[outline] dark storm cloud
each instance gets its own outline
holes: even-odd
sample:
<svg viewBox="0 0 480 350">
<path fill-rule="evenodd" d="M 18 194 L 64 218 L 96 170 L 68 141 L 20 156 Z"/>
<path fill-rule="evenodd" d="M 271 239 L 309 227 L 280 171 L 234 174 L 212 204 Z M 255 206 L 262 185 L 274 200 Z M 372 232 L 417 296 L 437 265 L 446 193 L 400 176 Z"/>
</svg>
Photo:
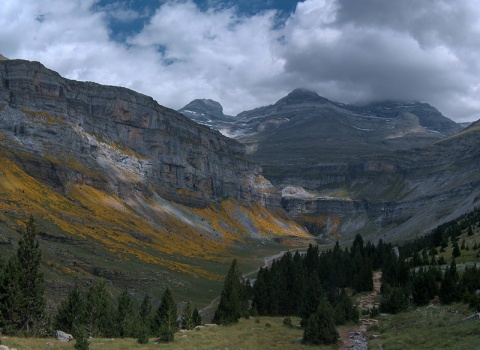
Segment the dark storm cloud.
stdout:
<svg viewBox="0 0 480 350">
<path fill-rule="evenodd" d="M 72 0 L 4 0 L 0 9 L 0 53 L 8 57 L 36 60 L 72 79 L 90 80 L 105 84 L 126 86 L 154 97 L 161 104 L 177 109 L 196 98 L 211 98 L 222 103 L 226 113 L 231 114 L 273 103 L 298 86 L 309 88 L 330 99 L 348 103 L 384 99 L 427 101 L 453 120 L 480 119 L 480 8 L 477 0 L 406 0 L 398 1 L 376 0 L 289 0 L 260 2 L 251 0 L 177 0 L 140 1 Z"/>
<path fill-rule="evenodd" d="M 305 86 L 317 87 L 321 94 L 347 102 L 362 102 L 385 99 L 412 100 L 426 101 L 438 106 L 447 115 L 454 118 L 478 112 L 475 100 L 478 95 L 478 62 L 476 58 L 479 48 L 478 18 L 469 2 L 423 1 L 340 0 L 336 1 L 307 1 L 297 7 L 297 12 L 290 24 L 293 29 L 288 34 L 284 52 L 286 72 L 295 80 L 300 78 Z M 307 18 L 330 12 L 329 18 L 315 22 Z"/>
</svg>

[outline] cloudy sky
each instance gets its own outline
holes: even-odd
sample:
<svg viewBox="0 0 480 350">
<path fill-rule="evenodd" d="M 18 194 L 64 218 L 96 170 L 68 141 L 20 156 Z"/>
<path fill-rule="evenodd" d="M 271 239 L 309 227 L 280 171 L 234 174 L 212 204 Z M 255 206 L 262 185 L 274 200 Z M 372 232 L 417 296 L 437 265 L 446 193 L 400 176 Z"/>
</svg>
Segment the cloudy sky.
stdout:
<svg viewBox="0 0 480 350">
<path fill-rule="evenodd" d="M 177 110 L 195 98 L 211 98 L 222 103 L 225 113 L 234 115 L 245 110 L 273 103 L 297 87 L 310 89 L 332 100 L 349 103 L 358 103 L 386 99 L 423 101 L 432 104 L 448 117 L 457 121 L 480 119 L 480 0 L 474 0 L 239 0 L 7 0 L 3 0 L 0 9 L 0 53 L 9 58 L 20 58 L 39 61 L 68 78 L 124 86 L 151 96 L 161 104 Z"/>
</svg>

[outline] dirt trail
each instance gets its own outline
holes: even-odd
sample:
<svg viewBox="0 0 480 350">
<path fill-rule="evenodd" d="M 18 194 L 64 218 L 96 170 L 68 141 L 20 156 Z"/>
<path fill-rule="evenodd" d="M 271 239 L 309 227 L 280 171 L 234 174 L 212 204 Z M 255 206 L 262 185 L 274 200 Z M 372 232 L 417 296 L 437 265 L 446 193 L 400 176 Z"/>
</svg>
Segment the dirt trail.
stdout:
<svg viewBox="0 0 480 350">
<path fill-rule="evenodd" d="M 367 332 L 367 327 L 370 325 L 378 324 L 378 321 L 373 319 L 360 319 L 361 325 L 347 328 L 339 330 L 341 343 L 343 344 L 341 349 L 350 349 L 359 350 L 368 349 Z M 373 281 L 374 289 L 371 293 L 361 296 L 357 299 L 358 308 L 360 313 L 364 310 L 368 310 L 374 307 L 378 307 L 376 300 L 377 295 L 380 293 L 382 272 L 373 272 Z"/>
</svg>

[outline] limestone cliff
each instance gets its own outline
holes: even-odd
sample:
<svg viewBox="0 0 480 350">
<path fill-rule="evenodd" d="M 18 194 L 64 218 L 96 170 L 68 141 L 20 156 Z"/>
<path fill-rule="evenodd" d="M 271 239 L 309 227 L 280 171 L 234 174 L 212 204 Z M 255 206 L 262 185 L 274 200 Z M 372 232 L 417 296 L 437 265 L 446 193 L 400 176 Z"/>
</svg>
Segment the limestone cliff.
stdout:
<svg viewBox="0 0 480 350">
<path fill-rule="evenodd" d="M 84 83 L 65 79 L 37 62 L 11 60 L 0 62 L 0 101 L 2 108 L 0 129 L 6 137 L 16 141 L 15 148 L 57 160 L 56 164 L 43 164 L 41 172 L 55 172 L 43 177 L 57 186 L 67 180 L 85 182 L 101 189 L 108 185 L 117 194 L 127 193 L 132 186 L 141 191 L 156 190 L 178 201 L 186 200 L 186 196 L 178 196 L 178 190 L 186 190 L 193 195 L 187 199 L 190 204 L 201 204 L 206 201 L 230 196 L 247 201 L 266 201 L 263 191 L 265 186 L 256 186 L 263 181 L 260 167 L 244 159 L 245 147 L 236 141 L 224 137 L 218 132 L 192 122 L 181 114 L 159 105 L 152 98 L 121 87 L 104 86 L 89 82 Z M 85 171 L 71 166 L 64 166 L 61 161 L 74 158 Z M 30 174 L 37 172 L 37 165 L 25 164 Z M 104 169 L 99 173 L 90 169 Z"/>
<path fill-rule="evenodd" d="M 213 130 L 193 122 L 179 113 L 161 106 L 151 98 L 124 88 L 68 80 L 39 63 L 20 60 L 0 61 L 0 243 L 0 255 L 9 254 L 18 236 L 15 231 L 31 214 L 35 217 L 41 231 L 42 251 L 48 272 L 51 292 L 62 294 L 56 281 L 79 279 L 106 278 L 122 288 L 142 288 L 141 293 L 156 291 L 167 284 L 182 294 L 189 288 L 202 288 L 205 280 L 221 281 L 223 265 L 229 262 L 235 249 L 241 249 L 246 242 L 264 242 L 282 236 L 286 239 L 299 236 L 309 236 L 301 226 L 267 208 L 280 207 L 280 195 L 262 175 L 260 167 L 244 158 L 245 147 Z"/>
</svg>

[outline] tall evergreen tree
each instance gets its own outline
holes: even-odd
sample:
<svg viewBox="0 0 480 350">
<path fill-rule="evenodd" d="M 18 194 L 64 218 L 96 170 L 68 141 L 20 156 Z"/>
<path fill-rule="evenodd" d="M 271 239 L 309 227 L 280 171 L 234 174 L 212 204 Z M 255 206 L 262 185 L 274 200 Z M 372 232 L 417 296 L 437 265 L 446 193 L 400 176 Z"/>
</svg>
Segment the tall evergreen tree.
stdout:
<svg viewBox="0 0 480 350">
<path fill-rule="evenodd" d="M 177 308 L 172 296 L 170 289 L 167 287 L 162 297 L 161 302 L 156 314 L 156 323 L 158 327 L 157 333 L 160 341 L 165 342 L 170 342 L 174 340 L 174 334 L 177 329 Z"/>
<path fill-rule="evenodd" d="M 459 292 L 459 283 L 458 285 L 459 277 L 456 268 L 456 264 L 453 258 L 450 267 L 446 268 L 443 279 L 440 285 L 439 294 L 440 299 L 442 303 L 447 304 L 456 301 L 460 300 L 461 296 Z"/>
<path fill-rule="evenodd" d="M 198 326 L 202 324 L 202 318 L 197 308 L 195 307 L 193 311 L 192 316 L 194 326 Z"/>
<path fill-rule="evenodd" d="M 151 302 L 151 299 L 149 295 L 146 295 L 142 301 L 139 311 L 139 327 L 143 327 L 147 330 L 147 334 L 150 335 L 152 332 L 154 326 L 153 323 L 152 314 L 153 306 Z"/>
<path fill-rule="evenodd" d="M 183 312 L 182 313 L 182 329 L 190 330 L 194 328 L 195 327 L 193 317 L 193 312 L 191 303 L 188 301 L 184 308 Z"/>
<path fill-rule="evenodd" d="M 323 297 L 318 305 L 317 310 L 309 316 L 304 330 L 303 341 L 304 343 L 318 345 L 322 344 L 325 345 L 336 343 L 339 337 L 339 334 L 336 329 L 333 314 L 333 310 L 325 297 Z"/>
<path fill-rule="evenodd" d="M 321 285 L 320 280 L 317 273 L 314 272 L 307 280 L 306 288 L 302 306 L 300 314 L 301 318 L 301 325 L 305 327 L 310 316 L 316 312 L 320 304 L 325 297 L 325 294 Z"/>
<path fill-rule="evenodd" d="M 125 337 L 134 337 L 137 330 L 137 318 L 134 311 L 134 307 L 133 300 L 127 290 L 124 290 L 119 296 L 117 301 L 116 324 L 116 330 L 117 336 L 124 338 Z"/>
<path fill-rule="evenodd" d="M 114 311 L 113 302 L 108 292 L 104 281 L 100 281 L 88 289 L 86 298 L 87 302 L 86 321 L 85 327 L 90 336 L 101 336 L 110 337 L 115 336 L 115 332 Z"/>
<path fill-rule="evenodd" d="M 16 332 L 22 323 L 22 318 L 20 313 L 21 307 L 21 292 L 18 277 L 18 261 L 16 255 L 14 255 L 7 261 L 0 272 L 0 330 L 5 334 L 12 334 Z"/>
<path fill-rule="evenodd" d="M 86 303 L 85 298 L 78 285 L 75 285 L 73 289 L 69 293 L 66 299 L 62 301 L 57 311 L 54 321 L 54 325 L 56 329 L 62 330 L 68 333 L 74 333 L 79 327 L 85 323 L 86 315 Z"/>
<path fill-rule="evenodd" d="M 219 305 L 214 315 L 213 322 L 225 325 L 229 325 L 238 322 L 239 318 L 246 314 L 246 310 L 245 289 L 242 283 L 242 276 L 239 270 L 237 260 L 234 259 L 229 270 L 224 282 L 224 284 L 220 299 Z"/>
<path fill-rule="evenodd" d="M 150 297 L 147 294 L 142 301 L 138 313 L 138 320 L 136 334 L 137 339 L 139 344 L 146 344 L 149 342 L 149 338 L 152 333 L 153 324 L 152 315 L 152 308 L 153 308 Z"/>
<path fill-rule="evenodd" d="M 17 252 L 18 266 L 18 280 L 20 291 L 20 307 L 19 311 L 21 319 L 21 323 L 20 328 L 27 332 L 31 332 L 36 322 L 40 320 L 44 315 L 45 302 L 44 295 L 44 280 L 43 273 L 40 272 L 41 253 L 37 237 L 38 231 L 33 217 L 30 217 L 26 225 L 26 230 L 20 230 L 21 235 Z"/>
</svg>

